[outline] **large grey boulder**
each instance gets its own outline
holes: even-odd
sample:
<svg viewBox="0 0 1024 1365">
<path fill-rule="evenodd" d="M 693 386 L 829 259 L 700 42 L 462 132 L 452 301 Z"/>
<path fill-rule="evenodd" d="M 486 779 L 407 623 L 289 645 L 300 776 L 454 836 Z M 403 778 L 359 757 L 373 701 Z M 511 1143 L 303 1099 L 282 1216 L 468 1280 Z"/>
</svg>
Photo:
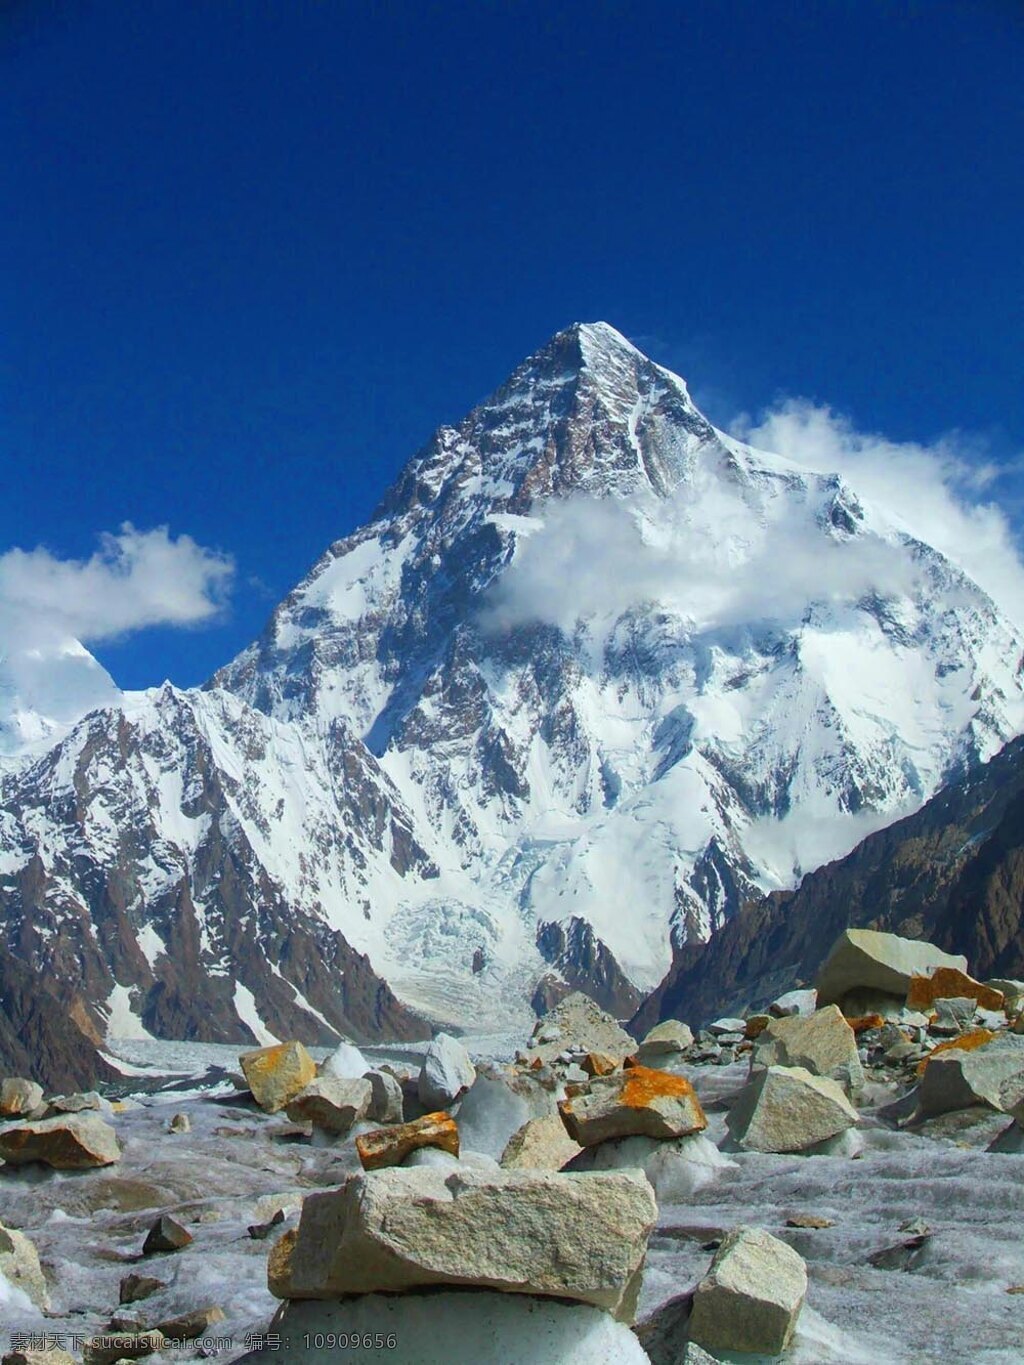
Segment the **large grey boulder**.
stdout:
<svg viewBox="0 0 1024 1365">
<path fill-rule="evenodd" d="M 429 1044 L 418 1079 L 418 1094 L 421 1105 L 427 1110 L 440 1110 L 450 1105 L 472 1086 L 476 1078 L 475 1067 L 465 1047 L 449 1034 L 441 1033 Z"/>
<path fill-rule="evenodd" d="M 571 992 L 538 1022 L 531 1037 L 530 1058 L 540 1057 L 543 1062 L 551 1062 L 562 1052 L 572 1047 L 578 1047 L 582 1053 L 606 1053 L 620 1063 L 626 1057 L 636 1052 L 637 1042 L 616 1020 L 582 992 Z"/>
<path fill-rule="evenodd" d="M 1003 1033 L 983 1046 L 972 1049 L 950 1048 L 928 1058 L 918 1088 L 918 1104 L 921 1114 L 930 1116 L 980 1105 L 1017 1116 L 1017 1111 L 1024 1108 L 1024 1036 Z"/>
<path fill-rule="evenodd" d="M 779 1153 L 804 1151 L 854 1126 L 859 1117 L 839 1084 L 830 1078 L 815 1076 L 804 1068 L 773 1066 L 754 1073 L 734 1102 L 727 1116 L 726 1123 L 733 1142 L 743 1149 Z"/>
<path fill-rule="evenodd" d="M 373 1093 L 370 1081 L 364 1078 L 344 1079 L 329 1075 L 322 1075 L 313 1081 L 288 1102 L 285 1109 L 288 1118 L 297 1123 L 310 1122 L 315 1127 L 336 1135 L 345 1135 L 355 1123 L 367 1115 Z"/>
<path fill-rule="evenodd" d="M 432 1291 L 393 1295 L 371 1295 L 334 1302 L 290 1302 L 275 1319 L 273 1331 L 295 1343 L 306 1341 L 300 1357 L 308 1365 L 337 1365 L 349 1355 L 328 1344 L 332 1340 L 360 1338 L 385 1343 L 383 1350 L 361 1354 L 397 1365 L 526 1365 L 647 1365 L 648 1357 L 631 1330 L 598 1308 L 526 1295 L 467 1290 Z M 268 1345 L 241 1357 L 239 1363 L 261 1361 L 276 1365 L 282 1353 Z"/>
<path fill-rule="evenodd" d="M 29 1238 L 20 1231 L 9 1229 L 0 1222 L 0 1277 L 16 1288 L 22 1290 L 39 1309 L 46 1310 L 50 1307 L 48 1289 L 36 1248 Z"/>
<path fill-rule="evenodd" d="M 559 1112 L 570 1136 L 582 1146 L 590 1146 L 610 1139 L 638 1135 L 667 1139 L 702 1131 L 707 1125 L 707 1119 L 692 1084 L 685 1078 L 651 1068 L 638 1066 L 612 1075 L 593 1078 L 586 1090 L 559 1102 Z"/>
<path fill-rule="evenodd" d="M 966 957 L 946 953 L 930 943 L 872 930 L 848 928 L 840 935 L 820 970 L 816 984 L 819 1004 L 841 1003 L 851 993 L 877 992 L 881 995 L 905 999 L 912 976 L 929 976 L 937 967 L 951 967 L 967 973 Z"/>
<path fill-rule="evenodd" d="M 282 1236 L 271 1254 L 268 1276 L 271 1291 L 280 1298 L 300 1299 L 399 1291 L 428 1286 L 462 1286 L 571 1299 L 600 1307 L 623 1319 L 632 1320 L 648 1238 L 658 1215 L 653 1190 L 640 1172 L 578 1175 L 532 1171 L 447 1172 L 425 1168 L 390 1168 L 351 1177 L 341 1189 L 307 1196 L 296 1233 Z"/>
<path fill-rule="evenodd" d="M 90 1113 L 53 1118 L 30 1123 L 13 1124 L 0 1129 L 0 1158 L 12 1165 L 40 1162 L 59 1170 L 77 1170 L 110 1165 L 120 1160 L 121 1150 L 114 1128 Z"/>
<path fill-rule="evenodd" d="M 31 1113 L 41 1105 L 43 1098 L 43 1090 L 39 1084 L 26 1078 L 12 1077 L 3 1079 L 0 1083 L 0 1118 L 10 1118 Z"/>
<path fill-rule="evenodd" d="M 773 1356 L 783 1353 L 791 1341 L 807 1289 L 807 1274 L 804 1260 L 785 1243 L 761 1229 L 740 1227 L 728 1234 L 717 1251 L 707 1276 L 696 1286 L 689 1324 L 690 1339 L 713 1352 L 722 1351 Z"/>
<path fill-rule="evenodd" d="M 856 1036 L 837 1006 L 831 1004 L 809 1016 L 777 1017 L 759 1034 L 754 1044 L 751 1065 L 755 1068 L 777 1065 L 803 1068 L 818 1076 L 827 1076 L 840 1082 L 848 1093 L 863 1087 L 864 1075 L 858 1052 Z"/>
</svg>

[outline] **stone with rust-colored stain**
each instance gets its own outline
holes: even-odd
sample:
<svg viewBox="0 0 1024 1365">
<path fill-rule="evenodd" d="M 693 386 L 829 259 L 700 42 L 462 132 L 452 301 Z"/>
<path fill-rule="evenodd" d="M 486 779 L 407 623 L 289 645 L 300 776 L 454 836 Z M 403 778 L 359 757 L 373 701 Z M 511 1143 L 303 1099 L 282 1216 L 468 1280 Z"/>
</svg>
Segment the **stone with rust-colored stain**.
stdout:
<svg viewBox="0 0 1024 1365">
<path fill-rule="evenodd" d="M 619 1064 L 616 1058 L 607 1053 L 599 1052 L 589 1052 L 582 1059 L 580 1063 L 583 1070 L 591 1077 L 611 1074 L 618 1069 Z"/>
<path fill-rule="evenodd" d="M 907 1005 L 909 1009 L 927 1011 L 939 999 L 967 998 L 974 999 L 979 1007 L 990 1010 L 1002 1010 L 1006 1001 L 1003 992 L 984 985 L 958 969 L 950 967 L 938 967 L 931 975 L 912 975 L 907 994 Z"/>
<path fill-rule="evenodd" d="M 866 1015 L 847 1017 L 846 1021 L 856 1035 L 872 1030 L 881 1029 L 886 1022 L 882 1015 L 877 1013 L 871 1013 Z"/>
<path fill-rule="evenodd" d="M 919 1076 L 923 1075 L 926 1068 L 933 1058 L 950 1050 L 972 1051 L 985 1046 L 992 1042 L 998 1036 L 993 1031 L 981 1028 L 948 1040 L 937 1045 L 918 1065 L 917 1072 Z"/>
<path fill-rule="evenodd" d="M 4 1128 L 0 1133 L 0 1158 L 12 1165 L 40 1162 L 59 1170 L 79 1170 L 110 1165 L 120 1160 L 121 1150 L 114 1128 L 90 1113 L 58 1117 Z"/>
<path fill-rule="evenodd" d="M 376 1130 L 357 1136 L 355 1144 L 363 1169 L 369 1171 L 398 1165 L 413 1151 L 426 1147 L 434 1147 L 459 1157 L 459 1132 L 455 1120 L 446 1111 L 437 1111 L 407 1123 Z"/>
<path fill-rule="evenodd" d="M 667 1139 L 685 1136 L 706 1129 L 707 1119 L 691 1083 L 683 1077 L 639 1065 L 619 1074 L 594 1079 L 582 1094 L 566 1098 L 559 1105 L 559 1113 L 570 1137 L 584 1147 L 615 1138 L 638 1136 Z"/>
<path fill-rule="evenodd" d="M 744 1034 L 745 1040 L 754 1040 L 765 1030 L 772 1021 L 773 1016 L 766 1014 L 756 1014 L 747 1018 Z"/>
<path fill-rule="evenodd" d="M 786 1219 L 786 1226 L 795 1229 L 822 1230 L 835 1226 L 834 1220 L 820 1216 L 797 1214 Z"/>
<path fill-rule="evenodd" d="M 176 1220 L 166 1215 L 161 1215 L 152 1226 L 147 1234 L 143 1247 L 143 1255 L 149 1255 L 155 1253 L 168 1253 L 181 1250 L 193 1242 L 193 1236 Z"/>
<path fill-rule="evenodd" d="M 270 1113 L 278 1112 L 316 1079 L 316 1066 L 303 1045 L 296 1041 L 289 1041 L 242 1054 L 239 1059 L 245 1078 L 254 1097 L 261 1108 Z"/>
</svg>

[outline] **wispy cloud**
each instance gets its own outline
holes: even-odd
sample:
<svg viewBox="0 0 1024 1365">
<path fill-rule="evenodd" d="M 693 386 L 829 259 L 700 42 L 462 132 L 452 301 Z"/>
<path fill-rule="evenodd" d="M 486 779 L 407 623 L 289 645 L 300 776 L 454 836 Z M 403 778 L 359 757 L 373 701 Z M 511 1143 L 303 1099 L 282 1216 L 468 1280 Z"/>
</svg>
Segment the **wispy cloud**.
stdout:
<svg viewBox="0 0 1024 1365">
<path fill-rule="evenodd" d="M 1024 627 L 1024 567 L 1009 518 L 994 494 L 1000 481 L 1020 472 L 1022 460 L 998 463 L 989 458 L 984 441 L 955 431 L 931 444 L 894 441 L 881 434 L 856 430 L 851 421 L 828 406 L 793 397 L 762 413 L 756 421 L 743 414 L 732 424 L 733 433 L 747 443 L 783 455 L 815 471 L 841 473 L 860 496 L 901 521 L 911 534 L 940 550 L 981 586 L 1016 624 Z"/>
<path fill-rule="evenodd" d="M 143 531 L 126 522 L 117 533 L 101 534 L 97 551 L 87 560 L 62 559 L 41 546 L 27 551 L 15 547 L 0 555 L 0 648 L 23 649 L 72 638 L 91 643 L 113 639 L 149 626 L 163 625 L 189 627 L 212 619 L 223 609 L 235 572 L 231 557 L 200 545 L 186 534 L 173 538 L 166 526 Z"/>
</svg>

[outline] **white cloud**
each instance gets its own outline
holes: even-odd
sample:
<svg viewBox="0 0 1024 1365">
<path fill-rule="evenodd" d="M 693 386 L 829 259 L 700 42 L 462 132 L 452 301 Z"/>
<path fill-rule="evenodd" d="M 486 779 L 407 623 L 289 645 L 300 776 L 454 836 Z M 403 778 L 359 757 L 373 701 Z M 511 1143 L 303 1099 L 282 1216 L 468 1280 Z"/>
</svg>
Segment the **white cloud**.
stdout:
<svg viewBox="0 0 1024 1365">
<path fill-rule="evenodd" d="M 0 555 L 0 649 L 21 649 L 52 644 L 74 638 L 88 643 L 109 640 L 152 625 L 192 626 L 213 618 L 222 608 L 235 571 L 231 557 L 199 545 L 186 534 L 173 539 L 165 526 L 142 532 L 126 522 L 117 534 L 102 534 L 98 550 L 87 560 L 60 559 L 42 546 L 29 551 L 13 548 Z"/>
<path fill-rule="evenodd" d="M 988 460 L 982 443 L 956 432 L 930 444 L 893 441 L 880 434 L 857 432 L 849 420 L 828 407 L 795 397 L 762 414 L 756 424 L 744 415 L 733 424 L 734 435 L 753 445 L 777 453 L 813 470 L 840 473 L 860 496 L 901 521 L 908 532 L 938 549 L 976 581 L 1017 625 L 1024 626 L 1024 568 L 1007 515 L 991 497 L 992 486 L 1010 469 Z"/>
</svg>

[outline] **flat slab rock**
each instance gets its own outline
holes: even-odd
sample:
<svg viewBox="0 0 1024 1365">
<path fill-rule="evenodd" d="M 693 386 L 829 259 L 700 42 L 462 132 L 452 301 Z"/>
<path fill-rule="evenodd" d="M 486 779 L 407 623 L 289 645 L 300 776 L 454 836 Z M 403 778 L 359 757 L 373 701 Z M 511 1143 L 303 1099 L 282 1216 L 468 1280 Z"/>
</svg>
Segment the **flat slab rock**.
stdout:
<svg viewBox="0 0 1024 1365">
<path fill-rule="evenodd" d="M 643 1066 L 638 1066 L 610 1076 L 592 1078 L 586 1090 L 559 1103 L 559 1112 L 570 1138 L 585 1147 L 615 1138 L 635 1136 L 670 1139 L 701 1131 L 707 1127 L 707 1119 L 691 1083 L 686 1078 Z"/>
<path fill-rule="evenodd" d="M 341 1189 L 306 1197 L 297 1231 L 285 1234 L 273 1248 L 268 1267 L 268 1287 L 278 1298 L 333 1299 L 343 1295 L 401 1291 L 435 1285 L 487 1288 L 514 1294 L 552 1296 L 591 1304 L 625 1320 L 632 1320 L 648 1238 L 658 1213 L 650 1182 L 638 1171 L 572 1175 L 534 1171 L 446 1172 L 422 1167 L 389 1169 L 351 1177 Z"/>
<path fill-rule="evenodd" d="M 284 1307 L 273 1328 L 293 1355 L 310 1365 L 338 1365 L 342 1360 L 361 1358 L 386 1360 L 391 1365 L 506 1365 L 533 1362 L 537 1365 L 647 1365 L 648 1358 L 632 1330 L 597 1308 L 518 1294 L 450 1290 L 430 1293 L 374 1294 L 340 1302 L 291 1302 Z M 387 1346 L 379 1353 L 345 1352 L 329 1342 L 368 1334 L 382 1337 Z M 279 1362 L 285 1350 L 266 1348 L 245 1354 L 238 1362 Z"/>
<path fill-rule="evenodd" d="M 58 1170 L 82 1170 L 114 1164 L 121 1159 L 121 1149 L 114 1128 L 93 1114 L 80 1114 L 42 1120 L 37 1122 L 13 1124 L 0 1129 L 0 1158 L 13 1165 L 37 1162 L 48 1165 Z"/>
</svg>

